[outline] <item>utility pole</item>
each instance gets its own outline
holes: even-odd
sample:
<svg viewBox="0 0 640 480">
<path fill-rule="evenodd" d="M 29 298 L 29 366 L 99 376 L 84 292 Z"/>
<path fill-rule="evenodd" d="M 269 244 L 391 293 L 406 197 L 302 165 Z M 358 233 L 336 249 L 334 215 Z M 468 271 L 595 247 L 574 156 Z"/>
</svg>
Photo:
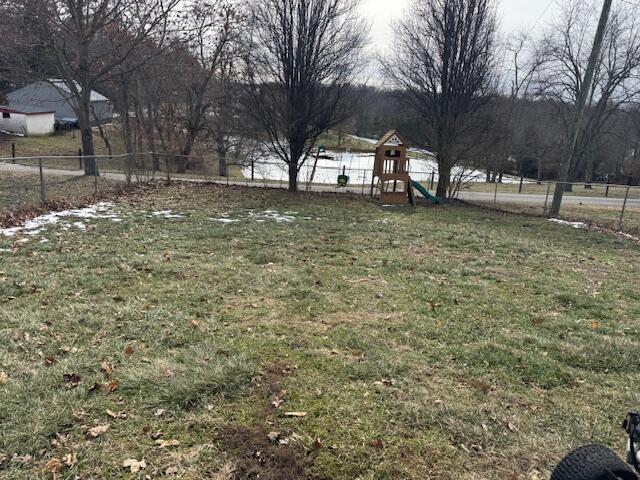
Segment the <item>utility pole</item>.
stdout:
<svg viewBox="0 0 640 480">
<path fill-rule="evenodd" d="M 576 108 L 569 135 L 569 142 L 567 154 L 560 168 L 553 199 L 549 214 L 550 217 L 558 216 L 562 201 L 565 185 L 568 180 L 579 136 L 582 129 L 584 113 L 585 107 L 593 86 L 594 77 L 595 71 L 599 58 L 612 4 L 612 0 L 604 0 L 603 8 L 596 33 L 592 50 L 586 72 L 576 100 Z"/>
</svg>

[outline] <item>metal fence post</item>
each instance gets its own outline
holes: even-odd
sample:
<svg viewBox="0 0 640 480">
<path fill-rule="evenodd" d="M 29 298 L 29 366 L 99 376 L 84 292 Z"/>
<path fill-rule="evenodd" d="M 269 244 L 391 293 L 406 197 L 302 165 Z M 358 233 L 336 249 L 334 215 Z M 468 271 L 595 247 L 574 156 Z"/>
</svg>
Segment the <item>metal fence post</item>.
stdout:
<svg viewBox="0 0 640 480">
<path fill-rule="evenodd" d="M 607 175 L 607 183 L 605 193 L 605 198 L 607 198 L 609 197 L 610 183 L 610 177 L 611 176 Z"/>
<path fill-rule="evenodd" d="M 94 193 L 97 198 L 98 194 L 98 160 L 96 157 L 94 160 L 95 164 L 94 173 Z"/>
<path fill-rule="evenodd" d="M 82 149 L 78 149 L 79 168 L 81 170 L 83 170 L 83 154 Z"/>
<path fill-rule="evenodd" d="M 623 231 L 624 223 L 624 216 L 627 204 L 630 191 L 630 186 L 627 186 L 626 193 L 625 191 L 625 196 L 621 212 L 619 223 L 619 229 Z"/>
<path fill-rule="evenodd" d="M 543 212 L 543 216 L 546 216 L 547 213 L 548 203 L 550 192 L 551 186 L 551 182 L 548 182 L 548 183 L 545 200 L 544 208 Z"/>
<path fill-rule="evenodd" d="M 12 158 L 13 159 L 12 162 L 13 163 L 15 164 L 16 162 L 15 157 L 16 159 L 16 148 L 15 143 L 12 142 L 11 146 Z"/>
<path fill-rule="evenodd" d="M 46 203 L 46 196 L 45 181 L 44 177 L 42 159 L 39 159 L 38 162 L 39 170 L 40 186 L 40 190 L 41 204 L 44 206 Z"/>
<path fill-rule="evenodd" d="M 518 193 L 521 194 L 523 189 L 523 178 L 521 175 L 519 183 L 519 188 Z"/>
<path fill-rule="evenodd" d="M 430 190 L 433 190 L 434 186 L 435 176 L 435 170 L 432 170 L 430 180 Z"/>
</svg>

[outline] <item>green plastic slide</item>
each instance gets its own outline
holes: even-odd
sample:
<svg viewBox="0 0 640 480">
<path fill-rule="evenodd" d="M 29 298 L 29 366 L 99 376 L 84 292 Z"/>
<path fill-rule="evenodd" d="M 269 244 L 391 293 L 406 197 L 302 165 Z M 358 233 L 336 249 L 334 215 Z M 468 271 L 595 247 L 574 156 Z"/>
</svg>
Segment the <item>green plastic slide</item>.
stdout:
<svg viewBox="0 0 640 480">
<path fill-rule="evenodd" d="M 424 188 L 421 184 L 417 182 L 412 180 L 411 183 L 412 187 L 419 191 L 424 197 L 430 200 L 435 204 L 440 204 L 442 203 L 442 199 L 429 193 L 429 191 Z"/>
</svg>

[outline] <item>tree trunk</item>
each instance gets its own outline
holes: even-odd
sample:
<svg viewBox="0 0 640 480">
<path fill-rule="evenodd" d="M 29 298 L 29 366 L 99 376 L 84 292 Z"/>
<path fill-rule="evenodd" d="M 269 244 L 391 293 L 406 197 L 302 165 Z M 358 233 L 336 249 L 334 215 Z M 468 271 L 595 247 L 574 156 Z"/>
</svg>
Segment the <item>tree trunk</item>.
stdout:
<svg viewBox="0 0 640 480">
<path fill-rule="evenodd" d="M 438 169 L 439 177 L 436 191 L 436 195 L 442 199 L 447 199 L 451 181 L 451 168 L 446 168 L 439 164 L 439 171 Z"/>
<path fill-rule="evenodd" d="M 79 94 L 79 100 L 77 106 L 77 112 L 79 125 L 81 133 L 82 146 L 84 157 L 84 167 L 85 175 L 90 176 L 94 176 L 98 175 L 98 171 L 95 157 L 95 153 L 91 123 L 91 103 L 90 99 L 92 86 L 89 77 L 89 72 L 90 68 L 88 63 L 89 51 L 88 42 L 84 41 L 79 44 L 78 59 L 79 64 L 78 67 L 81 77 L 73 80 L 78 80 L 80 89 Z M 67 78 L 68 83 L 72 81 L 72 79 Z"/>
<path fill-rule="evenodd" d="M 189 134 L 187 141 L 185 145 L 181 150 L 181 154 L 177 157 L 175 161 L 176 169 L 176 173 L 186 173 L 188 162 L 189 157 L 193 149 L 194 141 L 196 139 Z"/>
<path fill-rule="evenodd" d="M 297 163 L 288 163 L 289 186 L 288 190 L 291 192 L 298 192 L 298 174 L 299 172 Z"/>
<path fill-rule="evenodd" d="M 591 184 L 593 180 L 593 166 L 591 161 L 589 161 L 586 168 L 585 173 L 585 183 L 584 188 L 587 189 L 592 189 L 592 185 Z"/>
<path fill-rule="evenodd" d="M 216 141 L 216 148 L 218 159 L 218 175 L 224 177 L 228 177 L 227 158 L 227 149 L 223 140 L 219 138 Z"/>
<path fill-rule="evenodd" d="M 93 176 L 97 175 L 97 168 L 95 156 L 95 151 L 93 137 L 93 133 L 91 125 L 90 96 L 83 90 L 78 108 L 78 118 L 81 135 L 84 165 L 84 173 L 88 176 Z"/>
<path fill-rule="evenodd" d="M 90 123 L 88 116 L 87 116 L 84 111 L 79 113 L 78 117 L 81 135 L 84 167 L 84 174 L 88 176 L 93 176 L 97 175 L 97 167 L 96 163 L 92 129 Z"/>
</svg>

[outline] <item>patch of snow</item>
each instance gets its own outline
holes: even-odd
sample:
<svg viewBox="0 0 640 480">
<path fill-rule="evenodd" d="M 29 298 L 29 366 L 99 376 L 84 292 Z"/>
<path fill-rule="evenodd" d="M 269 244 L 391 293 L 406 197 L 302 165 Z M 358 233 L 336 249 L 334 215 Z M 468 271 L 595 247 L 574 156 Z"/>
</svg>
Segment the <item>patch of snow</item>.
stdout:
<svg viewBox="0 0 640 480">
<path fill-rule="evenodd" d="M 183 214 L 175 213 L 171 210 L 165 210 L 161 211 L 151 212 L 152 217 L 161 217 L 166 219 L 179 218 L 183 218 L 186 216 Z"/>
<path fill-rule="evenodd" d="M 218 222 L 225 224 L 228 224 L 237 222 L 240 220 L 236 220 L 227 218 L 212 218 L 209 220 L 213 221 Z"/>
<path fill-rule="evenodd" d="M 572 222 L 559 219 L 555 218 L 552 218 L 548 221 L 562 225 L 569 226 L 576 229 L 585 229 L 587 228 L 587 224 L 583 222 Z"/>
<path fill-rule="evenodd" d="M 287 222 L 292 222 L 296 219 L 293 215 L 281 214 L 279 212 L 271 210 L 265 210 L 262 214 L 258 214 L 259 217 L 264 219 L 273 220 L 279 223 Z"/>
<path fill-rule="evenodd" d="M 295 221 L 297 212 L 290 211 L 283 213 L 270 209 L 258 212 L 251 209 L 235 215 L 233 216 L 236 218 L 231 218 L 231 213 L 221 214 L 221 218 L 209 218 L 210 221 L 226 224 L 234 223 L 246 220 L 252 220 L 258 223 L 263 223 L 267 221 L 274 221 L 278 223 L 290 223 Z M 311 217 L 304 217 L 309 219 Z"/>
<path fill-rule="evenodd" d="M 114 204 L 107 202 L 101 202 L 84 208 L 57 212 L 51 212 L 27 221 L 21 226 L 0 229 L 0 235 L 8 237 L 13 237 L 19 234 L 31 236 L 35 236 L 44 232 L 50 226 L 60 224 L 63 230 L 68 230 L 70 224 L 66 223 L 61 223 L 61 219 L 70 218 L 93 219 L 115 219 L 119 218 L 117 214 L 112 211 Z M 86 230 L 86 225 L 80 222 L 75 222 L 73 225 L 82 230 Z M 26 238 L 19 241 L 25 243 Z"/>
</svg>

